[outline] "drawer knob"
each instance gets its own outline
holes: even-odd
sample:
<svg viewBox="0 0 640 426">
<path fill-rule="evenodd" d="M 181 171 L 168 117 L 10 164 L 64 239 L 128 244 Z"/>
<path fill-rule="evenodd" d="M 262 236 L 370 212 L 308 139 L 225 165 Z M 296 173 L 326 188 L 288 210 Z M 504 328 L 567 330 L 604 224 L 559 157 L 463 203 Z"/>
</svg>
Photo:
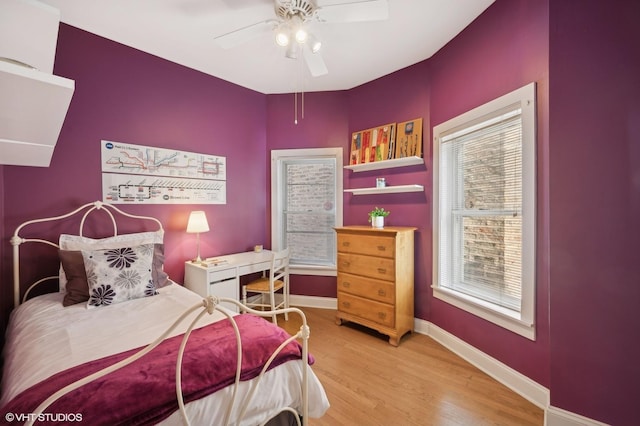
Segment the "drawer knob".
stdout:
<svg viewBox="0 0 640 426">
<path fill-rule="evenodd" d="M 380 274 L 386 274 L 387 271 L 386 268 L 379 268 L 377 269 Z"/>
<path fill-rule="evenodd" d="M 386 317 L 386 313 L 382 312 L 378 312 L 378 315 L 379 319 L 385 319 Z"/>
<path fill-rule="evenodd" d="M 343 267 L 348 267 L 350 264 L 351 263 L 347 261 L 343 261 L 342 264 Z"/>
<path fill-rule="evenodd" d="M 380 245 L 378 247 L 377 245 L 377 249 L 380 251 L 386 251 L 386 246 Z"/>
<path fill-rule="evenodd" d="M 382 289 L 379 289 L 378 291 L 378 295 L 381 296 L 386 296 L 386 291 Z"/>
<path fill-rule="evenodd" d="M 350 246 L 350 242 L 345 241 L 345 242 L 342 243 L 343 248 L 344 247 L 348 247 Z"/>
<path fill-rule="evenodd" d="M 342 306 L 346 308 L 349 308 L 350 306 L 350 302 L 342 302 Z"/>
<path fill-rule="evenodd" d="M 346 281 L 342 283 L 343 287 L 348 288 L 350 287 L 350 282 L 346 282 Z"/>
</svg>

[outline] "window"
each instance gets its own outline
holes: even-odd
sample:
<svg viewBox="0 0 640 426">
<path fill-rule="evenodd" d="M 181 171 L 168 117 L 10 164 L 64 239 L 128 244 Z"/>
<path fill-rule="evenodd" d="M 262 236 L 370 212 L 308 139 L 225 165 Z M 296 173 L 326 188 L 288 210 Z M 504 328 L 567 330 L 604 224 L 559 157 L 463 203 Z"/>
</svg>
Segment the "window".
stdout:
<svg viewBox="0 0 640 426">
<path fill-rule="evenodd" d="M 535 280 L 535 84 L 533 83 L 455 118 L 434 128 L 434 214 L 433 218 L 434 296 L 535 341 L 534 314 Z"/>
<path fill-rule="evenodd" d="M 271 156 L 272 234 L 272 248 L 277 249 L 290 248 L 291 252 L 290 269 L 291 273 L 311 275 L 336 275 L 336 238 L 334 227 L 342 226 L 342 170 L 343 164 L 341 148 L 320 148 L 312 149 L 273 150 Z"/>
</svg>

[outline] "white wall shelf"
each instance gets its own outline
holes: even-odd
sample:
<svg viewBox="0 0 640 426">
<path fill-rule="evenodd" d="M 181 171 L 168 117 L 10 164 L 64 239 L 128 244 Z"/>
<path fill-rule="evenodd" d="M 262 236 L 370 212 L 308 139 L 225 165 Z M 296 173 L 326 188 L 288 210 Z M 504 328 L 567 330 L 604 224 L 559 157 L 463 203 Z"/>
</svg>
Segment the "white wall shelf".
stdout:
<svg viewBox="0 0 640 426">
<path fill-rule="evenodd" d="M 424 191 L 424 187 L 421 185 L 413 184 L 411 185 L 403 185 L 380 187 L 365 188 L 349 189 L 345 189 L 344 192 L 349 192 L 355 195 L 383 194 L 388 193 L 420 192 Z"/>
<path fill-rule="evenodd" d="M 410 157 L 406 157 L 394 159 L 378 161 L 374 162 L 343 166 L 346 169 L 352 170 L 354 172 L 361 172 L 365 171 L 376 170 L 399 167 L 409 166 L 413 165 L 424 164 L 423 158 L 415 156 Z"/>
<path fill-rule="evenodd" d="M 407 157 L 353 165 L 344 166 L 344 168 L 357 172 L 376 170 L 424 164 L 423 158 L 415 156 L 411 157 Z M 412 184 L 410 185 L 403 185 L 380 187 L 365 188 L 345 189 L 344 192 L 349 192 L 355 195 L 384 194 L 389 193 L 418 192 L 424 191 L 423 185 Z"/>
</svg>

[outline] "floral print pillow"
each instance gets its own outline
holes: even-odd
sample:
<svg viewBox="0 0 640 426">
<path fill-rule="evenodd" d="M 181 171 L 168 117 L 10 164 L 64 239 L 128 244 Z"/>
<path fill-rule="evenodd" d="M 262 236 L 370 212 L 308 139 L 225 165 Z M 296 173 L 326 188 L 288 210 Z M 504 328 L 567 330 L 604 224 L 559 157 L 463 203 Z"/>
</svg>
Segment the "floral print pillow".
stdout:
<svg viewBox="0 0 640 426">
<path fill-rule="evenodd" d="M 154 249 L 154 244 L 146 244 L 137 246 L 98 250 L 82 250 L 83 257 L 89 288 L 89 299 L 87 304 L 89 308 L 114 304 L 133 299 L 151 296 L 158 294 L 152 278 L 152 268 Z"/>
</svg>

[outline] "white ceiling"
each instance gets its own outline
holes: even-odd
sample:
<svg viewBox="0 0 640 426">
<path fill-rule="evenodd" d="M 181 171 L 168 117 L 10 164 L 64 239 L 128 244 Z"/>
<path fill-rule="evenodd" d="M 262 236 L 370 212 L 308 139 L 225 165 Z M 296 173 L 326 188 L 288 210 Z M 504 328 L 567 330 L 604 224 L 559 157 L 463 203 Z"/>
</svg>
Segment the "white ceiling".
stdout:
<svg viewBox="0 0 640 426">
<path fill-rule="evenodd" d="M 495 0 L 389 0 L 389 19 L 384 21 L 334 24 L 313 22 L 311 30 L 323 41 L 322 54 L 329 72 L 325 76 L 311 77 L 304 64 L 299 60 L 286 59 L 282 47 L 277 46 L 271 36 L 267 35 L 227 50 L 223 49 L 216 44 L 213 37 L 268 19 L 275 18 L 273 0 L 40 0 L 60 10 L 62 22 L 123 44 L 265 94 L 337 90 L 349 89 L 429 58 L 484 11 Z M 358 0 L 317 0 L 317 6 L 354 2 Z"/>
</svg>

